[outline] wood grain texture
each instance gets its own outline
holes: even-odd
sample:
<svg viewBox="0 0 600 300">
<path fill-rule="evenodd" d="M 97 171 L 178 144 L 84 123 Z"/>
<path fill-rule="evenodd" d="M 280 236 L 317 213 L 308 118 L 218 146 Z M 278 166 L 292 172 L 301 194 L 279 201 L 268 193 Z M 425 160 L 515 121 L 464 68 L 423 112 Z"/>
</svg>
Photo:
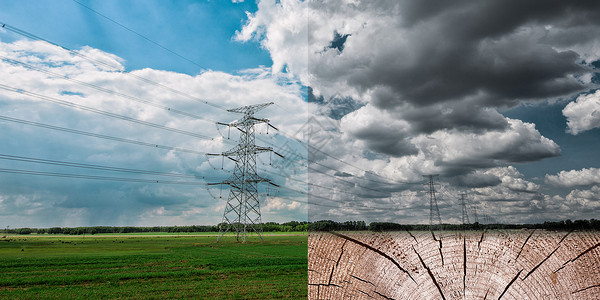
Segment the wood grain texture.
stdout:
<svg viewBox="0 0 600 300">
<path fill-rule="evenodd" d="M 515 230 L 517 231 L 459 232 L 390 232 L 378 233 L 338 232 L 310 233 L 308 245 L 308 299 L 600 299 L 600 232 L 554 232 L 539 230 Z"/>
</svg>

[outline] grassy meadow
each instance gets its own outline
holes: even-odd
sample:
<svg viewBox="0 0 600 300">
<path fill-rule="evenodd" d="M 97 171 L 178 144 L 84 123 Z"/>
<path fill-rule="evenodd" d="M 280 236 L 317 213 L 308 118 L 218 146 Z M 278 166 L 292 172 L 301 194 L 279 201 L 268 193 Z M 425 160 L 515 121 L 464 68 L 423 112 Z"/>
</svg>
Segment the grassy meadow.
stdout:
<svg viewBox="0 0 600 300">
<path fill-rule="evenodd" d="M 138 299 L 142 298 L 157 299 L 173 298 L 218 299 L 301 299 L 307 297 L 307 235 L 271 235 L 267 233 L 263 242 L 256 236 L 248 238 L 246 243 L 237 243 L 234 237 L 226 236 L 217 244 L 215 236 L 163 235 L 113 235 L 61 236 L 46 235 L 34 236 L 8 236 L 0 239 L 0 298 L 21 299 L 74 298 L 79 299 L 102 298 Z"/>
</svg>

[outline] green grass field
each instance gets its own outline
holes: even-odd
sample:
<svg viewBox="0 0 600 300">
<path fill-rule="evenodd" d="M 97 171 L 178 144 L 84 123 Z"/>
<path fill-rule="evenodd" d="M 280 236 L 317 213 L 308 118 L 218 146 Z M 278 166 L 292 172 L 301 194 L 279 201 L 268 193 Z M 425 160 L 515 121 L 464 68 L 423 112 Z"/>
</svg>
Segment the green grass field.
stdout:
<svg viewBox="0 0 600 300">
<path fill-rule="evenodd" d="M 84 299 L 96 298 L 147 299 L 183 298 L 208 299 L 299 299 L 307 298 L 307 235 L 284 236 L 267 234 L 263 243 L 256 237 L 250 237 L 246 243 L 237 243 L 233 237 L 226 237 L 216 244 L 215 237 L 175 235 L 157 236 L 124 236 L 98 235 L 82 237 L 64 236 L 14 236 L 0 239 L 0 298 L 23 299 L 71 298 Z"/>
</svg>

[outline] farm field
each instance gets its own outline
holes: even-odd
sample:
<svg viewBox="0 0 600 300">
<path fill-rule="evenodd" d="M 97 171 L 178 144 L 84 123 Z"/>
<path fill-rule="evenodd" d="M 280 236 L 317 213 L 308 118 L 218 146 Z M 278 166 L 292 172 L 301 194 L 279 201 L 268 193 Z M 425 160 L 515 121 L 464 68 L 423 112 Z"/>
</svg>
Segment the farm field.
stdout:
<svg viewBox="0 0 600 300">
<path fill-rule="evenodd" d="M 257 237 L 250 237 L 245 244 L 237 243 L 233 237 L 227 235 L 217 244 L 214 236 L 163 235 L 133 236 L 100 235 L 86 236 L 10 236 L 0 239 L 0 298 L 22 299 L 73 298 L 81 299 L 102 298 L 138 299 L 143 298 L 163 299 L 168 298 L 227 299 L 301 299 L 307 297 L 307 235 L 270 235 L 266 233 L 264 243 Z"/>
</svg>

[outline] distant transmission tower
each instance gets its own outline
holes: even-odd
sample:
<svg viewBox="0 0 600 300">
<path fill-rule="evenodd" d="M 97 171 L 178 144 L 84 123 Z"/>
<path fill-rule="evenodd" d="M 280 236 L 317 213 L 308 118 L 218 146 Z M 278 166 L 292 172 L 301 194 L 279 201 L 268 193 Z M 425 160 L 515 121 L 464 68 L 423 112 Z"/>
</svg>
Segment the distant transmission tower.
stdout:
<svg viewBox="0 0 600 300">
<path fill-rule="evenodd" d="M 436 225 L 441 231 L 442 227 L 442 224 L 439 210 L 436 197 L 436 192 L 435 188 L 434 179 L 440 175 L 435 174 L 433 175 L 424 175 L 422 176 L 429 179 L 427 184 L 429 188 L 428 192 L 430 196 L 430 221 L 429 219 L 430 230 L 433 230 Z"/>
<path fill-rule="evenodd" d="M 469 217 L 467 211 L 465 200 L 465 198 L 467 194 L 463 193 L 464 194 L 460 194 L 461 198 L 462 214 L 462 223 L 463 225 L 468 224 L 470 224 Z"/>
<path fill-rule="evenodd" d="M 283 158 L 283 156 L 274 151 L 271 147 L 263 147 L 255 145 L 255 132 L 254 125 L 264 123 L 277 130 L 277 128 L 270 124 L 268 119 L 255 118 L 254 113 L 274 103 L 273 102 L 261 104 L 245 106 L 227 110 L 231 112 L 244 114 L 242 119 L 231 123 L 218 123 L 218 124 L 236 128 L 241 132 L 238 145 L 228 151 L 218 154 L 209 154 L 209 155 L 226 157 L 235 162 L 235 167 L 232 175 L 229 179 L 219 183 L 213 183 L 209 185 L 225 184 L 230 186 L 229 197 L 223 213 L 223 222 L 225 226 L 219 228 L 218 242 L 228 231 L 235 232 L 237 241 L 245 242 L 247 233 L 254 230 L 263 241 L 259 196 L 257 187 L 259 182 L 265 182 L 277 186 L 268 179 L 260 177 L 257 173 L 256 163 L 257 153 L 271 152 Z"/>
<path fill-rule="evenodd" d="M 475 223 L 479 223 L 477 211 L 477 206 L 479 206 L 475 203 L 472 204 L 473 213 L 475 221 Z"/>
</svg>

